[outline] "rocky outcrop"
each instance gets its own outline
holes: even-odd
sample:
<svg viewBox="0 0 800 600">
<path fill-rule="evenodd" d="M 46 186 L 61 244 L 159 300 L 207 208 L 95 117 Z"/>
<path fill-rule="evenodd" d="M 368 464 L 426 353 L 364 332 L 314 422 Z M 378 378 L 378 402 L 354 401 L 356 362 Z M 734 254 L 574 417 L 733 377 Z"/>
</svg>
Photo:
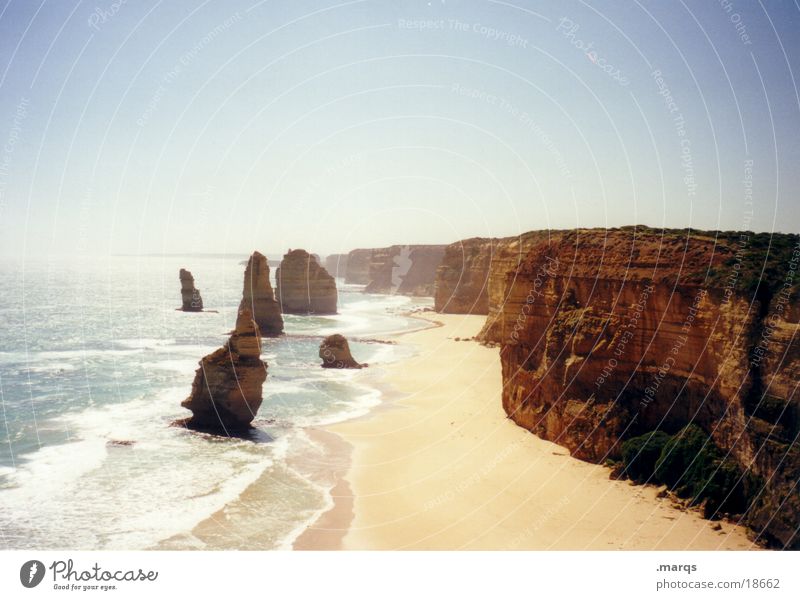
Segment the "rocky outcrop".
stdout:
<svg viewBox="0 0 800 600">
<path fill-rule="evenodd" d="M 370 281 L 370 268 L 373 249 L 357 249 L 351 251 L 347 256 L 347 261 L 345 275 L 345 284 L 367 285 Z"/>
<path fill-rule="evenodd" d="M 322 367 L 327 368 L 333 368 L 360 369 L 369 365 L 358 363 L 352 356 L 347 339 L 343 336 L 339 334 L 334 334 L 325 338 L 321 344 L 319 350 L 319 357 L 323 360 Z"/>
<path fill-rule="evenodd" d="M 269 278 L 269 267 L 266 256 L 256 251 L 252 254 L 247 263 L 244 277 L 243 296 L 239 308 L 239 316 L 237 320 L 237 329 L 244 323 L 240 323 L 244 311 L 249 311 L 257 325 L 262 336 L 277 336 L 283 333 L 283 320 L 280 307 L 274 296 L 273 290 Z"/>
<path fill-rule="evenodd" d="M 554 232 L 528 250 L 519 266 L 506 271 L 502 285 L 488 292 L 503 300 L 485 336 L 501 345 L 504 409 L 515 422 L 543 438 L 567 447 L 575 457 L 595 462 L 620 458 L 623 441 L 655 431 L 686 437 L 689 424 L 708 435 L 717 449 L 708 463 L 738 474 L 737 488 L 744 498 L 743 519 L 759 538 L 779 547 L 799 548 L 800 502 L 800 451 L 797 445 L 800 409 L 800 338 L 797 334 L 800 317 L 796 302 L 800 277 L 800 243 L 797 236 L 720 232 L 656 231 L 639 228 L 603 231 L 582 230 Z"/>
<path fill-rule="evenodd" d="M 194 286 L 194 279 L 191 272 L 181 268 L 179 272 L 179 277 L 181 285 L 181 293 L 182 305 L 181 310 L 187 312 L 201 312 L 203 309 L 203 302 L 200 293 Z"/>
<path fill-rule="evenodd" d="M 445 245 L 396 245 L 383 248 L 353 250 L 348 256 L 346 283 L 366 284 L 364 291 L 368 293 L 399 294 L 413 296 L 433 296 L 437 270 L 445 253 Z"/>
<path fill-rule="evenodd" d="M 324 268 L 319 265 L 317 259 L 303 249 L 291 250 L 284 256 L 280 266 L 276 272 L 276 287 L 278 302 L 283 313 L 296 314 L 335 314 L 337 310 L 337 290 L 335 280 Z"/>
<path fill-rule="evenodd" d="M 341 277 L 345 277 L 348 263 L 348 254 L 333 254 L 327 256 L 325 262 L 325 270 L 335 278 Z"/>
<path fill-rule="evenodd" d="M 235 330 L 226 344 L 200 361 L 200 367 L 196 372 L 190 396 L 180 404 L 194 413 L 184 424 L 190 428 L 227 434 L 240 432 L 248 429 L 262 402 L 262 387 L 267 377 L 267 365 L 260 357 L 261 344 L 259 330 L 249 311 L 245 310 L 240 313 Z"/>
</svg>

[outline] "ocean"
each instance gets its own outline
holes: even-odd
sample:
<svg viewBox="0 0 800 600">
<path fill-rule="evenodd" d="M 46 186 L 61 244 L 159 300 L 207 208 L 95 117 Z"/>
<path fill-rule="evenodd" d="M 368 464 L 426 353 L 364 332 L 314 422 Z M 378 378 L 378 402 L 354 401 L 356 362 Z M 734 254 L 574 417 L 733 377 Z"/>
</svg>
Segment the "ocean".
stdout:
<svg viewBox="0 0 800 600">
<path fill-rule="evenodd" d="M 284 315 L 286 336 L 263 341 L 262 357 L 270 366 L 253 439 L 231 439 L 194 433 L 169 424 L 190 414 L 179 403 L 188 395 L 199 359 L 223 344 L 234 325 L 242 288 L 245 258 L 173 256 L 34 261 L 0 264 L 0 417 L 0 545 L 6 549 L 257 549 L 290 548 L 293 539 L 331 505 L 332 468 L 341 457 L 330 457 L 330 447 L 313 434 L 313 428 L 361 416 L 381 403 L 380 366 L 413 354 L 410 345 L 379 343 L 386 335 L 420 328 L 420 321 L 404 314 L 411 309 L 431 306 L 431 300 L 361 293 L 361 287 L 339 284 L 339 314 L 325 317 Z M 322 370 L 317 353 L 321 337 L 332 333 L 347 335 L 355 359 L 371 364 L 364 370 Z M 208 313 L 184 313 L 175 309 L 180 305 L 178 271 L 182 266 L 192 272 Z"/>
</svg>

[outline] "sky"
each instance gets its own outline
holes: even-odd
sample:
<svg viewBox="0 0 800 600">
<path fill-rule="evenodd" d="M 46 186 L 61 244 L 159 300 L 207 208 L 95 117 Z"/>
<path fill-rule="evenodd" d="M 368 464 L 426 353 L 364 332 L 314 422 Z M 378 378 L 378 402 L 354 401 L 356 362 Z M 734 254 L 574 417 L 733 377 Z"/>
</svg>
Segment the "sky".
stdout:
<svg viewBox="0 0 800 600">
<path fill-rule="evenodd" d="M 109 254 L 282 252 L 298 246 L 323 255 L 394 244 L 449 243 L 465 238 L 515 235 L 529 230 L 645 224 L 653 227 L 800 232 L 800 6 L 795 0 L 607 1 L 226 0 L 202 2 L 125 0 L 0 0 L 0 253 L 4 256 L 104 256 Z"/>
</svg>

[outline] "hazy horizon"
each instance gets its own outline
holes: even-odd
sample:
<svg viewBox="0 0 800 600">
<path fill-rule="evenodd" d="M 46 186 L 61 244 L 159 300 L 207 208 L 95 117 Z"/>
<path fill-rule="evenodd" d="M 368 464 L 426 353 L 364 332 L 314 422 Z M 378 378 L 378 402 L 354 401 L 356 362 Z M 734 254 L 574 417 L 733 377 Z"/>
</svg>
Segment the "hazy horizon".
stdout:
<svg viewBox="0 0 800 600">
<path fill-rule="evenodd" d="M 800 8 L 796 2 L 735 3 L 569 2 L 531 6 L 496 2 L 349 1 L 185 3 L 117 2 L 38 4 L 9 0 L 0 10 L 0 242 L 2 256 L 237 253 L 302 247 L 321 256 L 395 244 L 446 243 L 473 237 L 504 237 L 532 230 L 635 225 L 709 230 L 800 231 L 800 100 L 794 75 L 800 56 Z"/>
</svg>

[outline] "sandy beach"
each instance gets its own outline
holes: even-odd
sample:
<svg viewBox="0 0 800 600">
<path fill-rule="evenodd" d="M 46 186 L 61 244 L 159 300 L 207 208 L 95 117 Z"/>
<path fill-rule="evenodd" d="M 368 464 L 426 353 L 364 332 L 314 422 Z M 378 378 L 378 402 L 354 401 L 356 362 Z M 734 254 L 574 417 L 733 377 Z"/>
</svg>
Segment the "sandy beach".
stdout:
<svg viewBox="0 0 800 600">
<path fill-rule="evenodd" d="M 724 522 L 709 522 L 694 512 L 677 508 L 670 497 L 657 498 L 658 488 L 609 480 L 609 469 L 572 458 L 564 448 L 534 436 L 507 419 L 500 403 L 501 377 L 498 351 L 467 340 L 481 329 L 485 316 L 437 315 L 431 317 L 442 325 L 404 335 L 403 342 L 416 345 L 419 354 L 401 363 L 385 367 L 387 386 L 394 398 L 366 417 L 329 428 L 351 446 L 351 463 L 344 478 L 333 490 L 335 505 L 295 542 L 296 549 L 548 549 L 571 550 L 623 549 L 679 550 L 754 549 L 743 528 Z"/>
</svg>

